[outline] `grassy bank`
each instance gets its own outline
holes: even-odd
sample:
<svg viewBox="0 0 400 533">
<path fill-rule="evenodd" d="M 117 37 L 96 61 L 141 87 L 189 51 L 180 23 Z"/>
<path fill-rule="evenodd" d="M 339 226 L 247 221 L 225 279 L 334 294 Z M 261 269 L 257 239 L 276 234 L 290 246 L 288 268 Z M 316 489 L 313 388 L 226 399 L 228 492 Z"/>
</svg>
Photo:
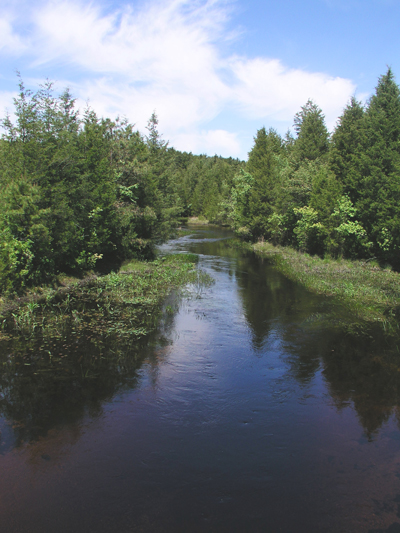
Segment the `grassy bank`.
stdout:
<svg viewBox="0 0 400 533">
<path fill-rule="evenodd" d="M 209 225 L 209 222 L 205 217 L 201 216 L 199 217 L 189 217 L 187 220 L 187 225 Z"/>
<path fill-rule="evenodd" d="M 16 335 L 27 337 L 40 335 L 57 338 L 62 338 L 66 330 L 78 332 L 83 330 L 92 329 L 95 335 L 124 337 L 135 340 L 147 334 L 156 327 L 164 300 L 170 292 L 188 283 L 200 283 L 204 276 L 194 268 L 198 257 L 190 253 L 163 257 L 153 262 L 132 261 L 124 265 L 118 273 L 112 273 L 102 277 L 90 276 L 82 280 L 67 280 L 64 286 L 37 290 L 20 299 L 2 302 L 0 309 L 1 338 L 5 339 Z"/>
<path fill-rule="evenodd" d="M 357 318 L 373 322 L 380 322 L 389 331 L 398 331 L 398 321 L 400 314 L 400 274 L 365 261 L 353 261 L 341 259 L 322 259 L 316 256 L 310 256 L 287 247 L 274 246 L 268 242 L 254 244 L 253 249 L 259 254 L 270 258 L 281 271 L 290 278 L 301 283 L 312 291 L 339 299 Z"/>
</svg>

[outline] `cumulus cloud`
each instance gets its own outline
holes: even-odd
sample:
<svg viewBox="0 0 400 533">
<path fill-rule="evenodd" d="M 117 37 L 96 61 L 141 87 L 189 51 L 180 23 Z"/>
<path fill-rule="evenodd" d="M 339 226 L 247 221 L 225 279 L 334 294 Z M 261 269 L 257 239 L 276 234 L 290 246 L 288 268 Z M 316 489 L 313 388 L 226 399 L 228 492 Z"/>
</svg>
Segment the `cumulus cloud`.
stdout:
<svg viewBox="0 0 400 533">
<path fill-rule="evenodd" d="M 175 140 L 182 150 L 197 153 L 206 153 L 211 155 L 215 154 L 227 157 L 240 153 L 241 149 L 240 143 L 237 138 L 237 134 L 229 132 L 225 130 L 209 130 L 207 131 L 203 131 L 190 133 L 186 133 L 176 136 Z"/>
<path fill-rule="evenodd" d="M 322 73 L 313 73 L 298 69 L 291 69 L 284 66 L 279 60 L 258 58 L 254 59 L 237 58 L 231 61 L 231 67 L 236 76 L 238 83 L 234 89 L 236 102 L 241 106 L 243 113 L 255 117 L 270 117 L 276 121 L 286 122 L 291 120 L 300 107 L 311 97 L 324 111 L 328 124 L 332 129 L 339 113 L 356 88 L 350 80 L 337 77 L 335 78 Z"/>
<path fill-rule="evenodd" d="M 84 3 L 78 0 L 51 1 L 45 0 L 30 11 L 31 29 L 27 37 L 18 35 L 11 19 L 4 19 L 0 26 L 15 45 L 14 51 L 23 54 L 29 44 L 31 70 L 64 66 L 72 80 L 66 82 L 82 102 L 88 100 L 98 114 L 106 116 L 125 115 L 143 131 L 147 121 L 154 109 L 158 114 L 162 131 L 176 148 L 243 157 L 249 148 L 241 145 L 235 132 L 215 126 L 219 114 L 228 112 L 237 117 L 237 121 L 262 118 L 267 127 L 269 120 L 285 125 L 311 96 L 323 110 L 331 128 L 355 88 L 351 80 L 286 67 L 278 59 L 238 57 L 224 53 L 229 34 L 229 12 L 233 4 L 228 0 L 159 0 L 105 10 L 100 2 Z M 214 127 L 206 127 L 212 119 Z"/>
</svg>

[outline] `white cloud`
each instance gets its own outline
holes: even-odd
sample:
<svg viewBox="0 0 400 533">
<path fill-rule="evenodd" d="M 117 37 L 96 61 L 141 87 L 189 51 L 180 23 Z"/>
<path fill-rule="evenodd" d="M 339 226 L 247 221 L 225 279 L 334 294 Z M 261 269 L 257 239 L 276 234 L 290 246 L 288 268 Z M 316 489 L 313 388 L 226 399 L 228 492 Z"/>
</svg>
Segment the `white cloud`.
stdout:
<svg viewBox="0 0 400 533">
<path fill-rule="evenodd" d="M 1 91 L 0 94 L 0 118 L 3 118 L 7 112 L 11 115 L 13 112 L 14 105 L 13 103 L 13 99 L 17 96 L 17 92 L 7 91 Z"/>
<path fill-rule="evenodd" d="M 209 131 L 204 131 L 182 134 L 175 137 L 172 144 L 175 146 L 179 146 L 181 150 L 196 153 L 205 153 L 211 155 L 217 154 L 226 157 L 235 156 L 241 152 L 241 147 L 236 134 L 223 130 L 207 130 Z"/>
<path fill-rule="evenodd" d="M 13 30 L 13 18 L 10 13 L 0 12 L 0 52 L 10 54 L 18 54 L 22 52 L 26 48 L 26 44 L 23 43 L 23 39 Z"/>
<path fill-rule="evenodd" d="M 231 61 L 231 67 L 240 83 L 236 86 L 235 93 L 236 101 L 242 108 L 243 112 L 253 117 L 270 117 L 276 121 L 289 121 L 293 119 L 294 115 L 309 98 L 313 99 L 322 109 L 326 117 L 328 125 L 333 128 L 339 113 L 346 104 L 349 98 L 355 91 L 356 87 L 350 80 L 338 77 L 334 78 L 322 73 L 312 73 L 298 69 L 290 69 L 284 66 L 279 60 L 258 58 L 250 60 L 245 58 L 238 58 Z"/>
<path fill-rule="evenodd" d="M 237 116 L 237 122 L 261 117 L 267 127 L 269 120 L 287 125 L 309 97 L 313 98 L 326 115 L 329 127 L 333 127 L 337 117 L 356 87 L 350 80 L 286 67 L 277 59 L 223 56 L 221 43 L 231 35 L 227 22 L 232 3 L 227 0 L 157 0 L 105 12 L 98 2 L 84 3 L 77 0 L 51 1 L 46 0 L 30 11 L 32 29 L 28 37 L 18 36 L 10 21 L 3 23 L 5 31 L 16 44 L 15 50 L 21 52 L 29 44 L 34 69 L 64 65 L 73 78 L 67 83 L 81 102 L 89 101 L 98 114 L 105 116 L 125 115 L 143 131 L 149 117 L 155 108 L 160 120 L 160 129 L 176 148 L 213 153 L 219 150 L 227 155 L 244 156 L 249 147 L 241 147 L 236 134 L 215 126 L 219 114 L 229 112 Z M 206 124 L 212 120 L 215 127 L 208 129 Z"/>
</svg>

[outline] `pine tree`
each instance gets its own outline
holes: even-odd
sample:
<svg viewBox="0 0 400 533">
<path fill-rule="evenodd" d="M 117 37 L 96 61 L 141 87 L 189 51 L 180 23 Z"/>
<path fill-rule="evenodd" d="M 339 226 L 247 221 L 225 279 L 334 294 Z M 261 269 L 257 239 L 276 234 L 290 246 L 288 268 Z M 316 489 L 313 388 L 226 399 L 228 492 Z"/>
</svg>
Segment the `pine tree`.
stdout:
<svg viewBox="0 0 400 533">
<path fill-rule="evenodd" d="M 149 148 L 151 152 L 155 152 L 163 148 L 165 149 L 169 144 L 163 140 L 161 135 L 158 131 L 158 127 L 159 121 L 155 111 L 154 111 L 148 121 L 146 128 L 149 133 L 146 137 L 146 141 Z"/>
</svg>

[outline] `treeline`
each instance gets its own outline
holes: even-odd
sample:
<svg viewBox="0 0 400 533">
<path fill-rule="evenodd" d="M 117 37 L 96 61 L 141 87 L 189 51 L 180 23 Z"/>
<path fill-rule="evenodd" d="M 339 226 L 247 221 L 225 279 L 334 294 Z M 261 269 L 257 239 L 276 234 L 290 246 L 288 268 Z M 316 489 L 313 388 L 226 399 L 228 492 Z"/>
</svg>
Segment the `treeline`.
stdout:
<svg viewBox="0 0 400 533">
<path fill-rule="evenodd" d="M 314 102 L 308 101 L 294 117 L 294 136 L 289 133 L 283 138 L 274 129 L 260 128 L 246 164 L 236 159 L 180 152 L 168 146 L 159 133 L 157 117 L 154 112 L 148 123 L 146 136 L 125 120 L 100 118 L 89 107 L 80 115 L 69 89 L 56 97 L 51 82 L 47 82 L 35 92 L 28 90 L 20 79 L 18 96 L 15 100 L 15 123 L 7 115 L 2 121 L 3 133 L 0 144 L 0 293 L 20 292 L 27 286 L 41 284 L 61 272 L 76 274 L 92 269 L 107 269 L 117 266 L 125 259 L 152 257 L 154 244 L 167 238 L 185 217 L 202 215 L 212 222 L 228 224 L 241 236 L 249 240 L 267 239 L 276 244 L 289 245 L 311 254 L 375 259 L 400 271 L 400 90 L 389 68 L 379 81 L 375 92 L 365 107 L 353 97 L 345 108 L 332 135 L 328 132 L 322 111 Z"/>
<path fill-rule="evenodd" d="M 375 258 L 381 263 L 400 270 L 400 91 L 389 68 L 387 73 L 380 78 L 374 94 L 365 107 L 353 97 L 345 108 L 333 134 L 329 135 L 322 112 L 314 102 L 308 101 L 294 117 L 295 137 L 288 133 L 284 139 L 276 131 L 263 128 L 258 131 L 246 167 L 236 175 L 229 195 L 221 204 L 221 218 L 230 223 L 237 233 L 251 240 L 265 238 L 277 244 L 289 245 L 312 254 L 358 258 Z"/>
<path fill-rule="evenodd" d="M 237 160 L 181 153 L 168 146 L 159 133 L 157 116 L 153 114 L 148 123 L 147 135 L 143 135 L 125 120 L 100 119 L 90 107 L 80 116 L 69 90 L 56 97 L 51 82 L 47 82 L 36 92 L 28 91 L 20 78 L 18 96 L 15 100 L 15 123 L 8 115 L 2 120 L 3 134 L 0 143 L 0 293 L 19 292 L 28 286 L 43 283 L 61 272 L 75 274 L 92 269 L 106 269 L 120 264 L 123 260 L 135 257 L 146 258 L 152 255 L 154 244 L 167 238 L 183 217 L 203 214 L 212 219 L 216 218 L 220 202 L 227 194 L 221 188 L 231 189 L 234 176 L 242 164 Z"/>
</svg>

